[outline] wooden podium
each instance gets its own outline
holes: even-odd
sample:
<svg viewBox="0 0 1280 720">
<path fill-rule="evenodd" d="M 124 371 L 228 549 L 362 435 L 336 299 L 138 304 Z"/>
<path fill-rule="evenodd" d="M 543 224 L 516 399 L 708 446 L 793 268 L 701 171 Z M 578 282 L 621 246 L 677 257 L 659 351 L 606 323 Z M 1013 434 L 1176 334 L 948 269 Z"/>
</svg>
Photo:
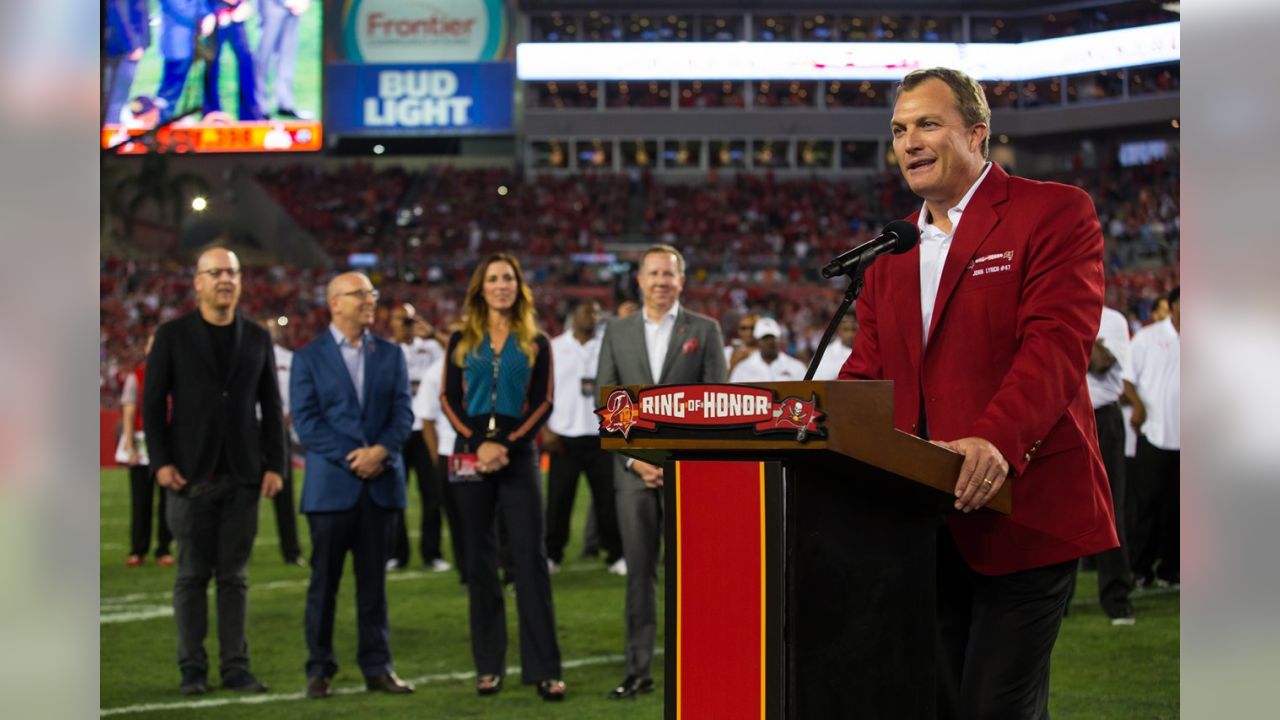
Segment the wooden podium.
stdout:
<svg viewBox="0 0 1280 720">
<path fill-rule="evenodd" d="M 617 386 L 601 388 L 601 447 L 663 466 L 666 552 L 665 717 L 670 720 L 739 719 L 889 718 L 899 720 L 934 718 L 935 586 L 935 533 L 951 505 L 962 457 L 893 428 L 891 382 L 781 382 L 750 385 Z M 988 506 L 996 512 L 1010 511 L 1008 484 Z"/>
</svg>

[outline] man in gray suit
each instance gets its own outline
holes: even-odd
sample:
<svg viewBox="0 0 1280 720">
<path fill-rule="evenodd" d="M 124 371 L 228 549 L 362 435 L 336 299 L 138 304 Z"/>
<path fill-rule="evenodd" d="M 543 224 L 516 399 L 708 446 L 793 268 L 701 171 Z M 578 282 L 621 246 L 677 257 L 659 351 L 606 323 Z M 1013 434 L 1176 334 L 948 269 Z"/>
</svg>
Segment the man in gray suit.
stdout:
<svg viewBox="0 0 1280 720">
<path fill-rule="evenodd" d="M 255 84 L 257 105 L 262 113 L 268 116 L 272 114 L 289 119 L 310 119 L 309 114 L 298 109 L 294 97 L 294 83 L 296 60 L 298 49 L 298 31 L 300 19 L 310 6 L 310 0 L 259 0 L 258 7 L 261 20 L 260 39 L 254 59 Z M 269 78 L 274 70 L 274 83 L 269 85 Z"/>
<path fill-rule="evenodd" d="M 643 311 L 609 323 L 602 341 L 596 386 L 628 384 L 722 383 L 727 379 L 720 324 L 708 317 L 682 309 L 679 302 L 685 279 L 685 259 L 675 247 L 656 244 L 645 251 L 637 278 L 643 301 Z M 627 565 L 625 678 L 607 697 L 621 700 L 654 690 L 651 667 L 656 635 L 656 572 L 661 528 L 663 468 L 617 456 L 614 463 L 615 495 L 624 556 Z"/>
</svg>

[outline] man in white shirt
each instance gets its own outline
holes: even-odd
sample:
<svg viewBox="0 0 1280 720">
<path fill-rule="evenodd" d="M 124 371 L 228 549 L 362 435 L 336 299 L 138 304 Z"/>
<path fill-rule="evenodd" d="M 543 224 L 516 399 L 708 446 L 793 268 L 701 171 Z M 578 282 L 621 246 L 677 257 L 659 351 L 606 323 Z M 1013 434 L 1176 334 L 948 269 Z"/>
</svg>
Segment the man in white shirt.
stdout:
<svg viewBox="0 0 1280 720">
<path fill-rule="evenodd" d="M 415 413 L 412 430 L 403 450 L 403 456 L 407 481 L 410 470 L 417 477 L 422 507 L 420 549 L 424 565 L 431 571 L 442 572 L 450 569 L 449 563 L 442 558 L 440 549 L 441 527 L 441 477 L 434 471 L 422 436 L 423 420 Z M 405 356 L 410 384 L 410 395 L 415 395 L 428 367 L 445 353 L 442 345 L 431 336 L 431 328 L 417 313 L 412 304 L 404 303 L 392 309 L 390 322 L 393 340 L 399 345 Z M 407 528 L 402 511 L 398 518 L 392 556 L 388 561 L 388 570 L 407 566 L 410 556 Z"/>
<path fill-rule="evenodd" d="M 553 410 L 542 431 L 542 447 L 550 456 L 546 518 L 546 544 L 547 556 L 553 572 L 560 568 L 569 534 L 570 521 L 580 475 L 585 473 L 590 487 L 600 541 L 611 573 L 625 575 L 626 571 L 618 528 L 613 485 L 613 460 L 609 453 L 601 449 L 598 433 L 599 421 L 595 414 L 598 395 L 596 381 L 601 339 L 595 332 L 600 316 L 600 304 L 593 300 L 582 300 L 573 308 L 569 329 L 551 341 L 554 374 Z"/>
<path fill-rule="evenodd" d="M 836 338 L 829 344 L 815 373 L 813 380 L 836 380 L 841 368 L 851 353 L 854 339 L 858 329 L 857 321 L 852 309 L 842 319 L 837 329 Z"/>
<path fill-rule="evenodd" d="M 420 418 L 422 422 L 420 436 L 424 442 L 435 476 L 442 479 L 447 477 L 449 456 L 453 453 L 456 437 L 456 431 L 443 413 L 440 400 L 442 390 L 446 358 L 442 353 L 426 370 L 414 396 L 412 407 L 415 418 Z M 466 583 L 466 557 L 460 516 L 450 483 L 440 482 L 440 495 L 445 517 L 448 523 L 454 559 L 462 584 Z"/>
<path fill-rule="evenodd" d="M 1125 540 L 1125 508 L 1126 482 L 1124 458 L 1124 419 L 1119 400 L 1134 392 L 1128 323 L 1122 313 L 1103 306 L 1098 334 L 1091 353 L 1086 380 L 1094 411 L 1100 452 L 1110 485 L 1115 509 L 1115 520 L 1120 547 L 1094 555 L 1098 574 L 1098 588 L 1100 604 L 1115 626 L 1133 624 L 1133 608 L 1129 598 L 1133 583 Z"/>
<path fill-rule="evenodd" d="M 730 374 L 729 382 L 734 383 L 765 382 L 770 381 L 796 381 L 803 380 L 807 369 L 806 365 L 795 358 L 779 351 L 779 341 L 781 329 L 775 318 L 761 317 L 756 321 L 754 332 L 758 345 L 758 351 L 740 362 Z"/>
<path fill-rule="evenodd" d="M 1145 328 L 1134 336 L 1132 343 L 1135 385 L 1146 412 L 1135 411 L 1131 421 L 1139 431 L 1136 465 L 1137 471 L 1130 497 L 1134 503 L 1130 540 L 1132 568 L 1138 583 L 1145 586 L 1154 580 L 1161 585 L 1177 585 L 1180 581 L 1179 495 L 1180 477 L 1180 289 L 1176 287 L 1168 295 L 1170 313 L 1168 318 Z"/>
<path fill-rule="evenodd" d="M 274 359 L 286 433 L 286 462 L 290 464 L 283 476 L 283 484 L 281 490 L 272 500 L 278 531 L 281 551 L 286 564 L 307 568 L 306 562 L 302 557 L 297 531 L 296 512 L 292 482 L 292 472 L 291 461 L 293 445 L 298 442 L 289 411 L 289 377 L 292 364 L 293 352 L 282 346 L 282 331 L 278 321 L 273 318 L 264 318 L 259 322 L 270 334 L 273 344 Z"/>
<path fill-rule="evenodd" d="M 757 341 L 754 335 L 754 328 L 759 316 L 752 314 L 746 314 L 737 323 L 737 333 L 733 340 L 724 349 L 727 368 L 729 373 L 742 361 L 757 351 Z"/>
</svg>

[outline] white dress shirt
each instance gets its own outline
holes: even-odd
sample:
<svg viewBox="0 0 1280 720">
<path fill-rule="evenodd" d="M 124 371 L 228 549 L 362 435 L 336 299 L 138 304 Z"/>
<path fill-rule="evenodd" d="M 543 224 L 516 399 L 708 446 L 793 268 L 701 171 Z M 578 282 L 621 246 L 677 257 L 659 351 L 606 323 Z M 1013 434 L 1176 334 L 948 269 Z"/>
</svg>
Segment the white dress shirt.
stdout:
<svg viewBox="0 0 1280 720">
<path fill-rule="evenodd" d="M 813 378 L 816 381 L 823 381 L 836 380 L 840 370 L 852 351 L 851 347 L 846 346 L 839 340 L 835 338 L 827 347 Z"/>
<path fill-rule="evenodd" d="M 554 376 L 553 410 L 547 421 L 547 428 L 555 434 L 566 437 L 597 436 L 599 427 L 599 419 L 594 413 L 598 403 L 596 380 L 601 344 L 600 338 L 593 336 L 584 343 L 579 342 L 571 330 L 554 338 L 551 342 Z"/>
<path fill-rule="evenodd" d="M 278 385 L 282 406 L 282 411 L 285 416 L 290 415 L 290 403 L 289 386 L 293 352 L 281 346 L 273 344 L 273 349 Z M 289 427 L 290 440 L 295 444 L 300 444 L 296 431 L 290 422 Z M 260 418 L 260 407 L 258 413 Z"/>
<path fill-rule="evenodd" d="M 432 365 L 425 370 L 412 404 L 415 417 L 434 424 L 438 440 L 438 453 L 442 456 L 447 456 L 453 453 L 457 433 L 443 414 L 440 399 L 445 367 L 445 358 L 443 353 Z"/>
<path fill-rule="evenodd" d="M 1169 318 L 1140 330 L 1134 337 L 1131 346 L 1133 365 L 1134 384 L 1146 408 L 1147 417 L 1141 432 L 1151 444 L 1163 450 L 1180 450 L 1180 337 Z"/>
<path fill-rule="evenodd" d="M 767 363 L 762 357 L 760 353 L 756 352 L 739 363 L 735 368 L 729 379 L 729 383 L 742 383 L 776 381 L 802 381 L 808 366 L 793 357 L 780 352 L 772 363 Z"/>
<path fill-rule="evenodd" d="M 927 204 L 923 205 L 917 220 L 921 233 L 920 244 L 920 276 L 922 323 L 922 347 L 926 345 L 941 277 L 952 241 L 968 203 L 989 172 L 992 163 L 988 162 L 980 175 L 956 206 L 947 211 L 947 215 L 951 222 L 951 233 L 945 233 L 939 228 L 931 224 L 932 219 Z"/>
<path fill-rule="evenodd" d="M 652 382 L 656 384 L 660 379 L 665 359 L 668 351 L 680 305 L 678 301 L 656 322 L 650 319 L 647 309 L 641 309 L 644 326 L 646 348 L 652 375 Z"/>
<path fill-rule="evenodd" d="M 1125 380 L 1133 382 L 1132 362 L 1127 320 L 1120 312 L 1103 306 L 1099 329 L 1097 337 L 1115 358 L 1116 362 L 1105 373 L 1099 374 L 1086 372 L 1087 383 L 1093 407 L 1097 409 L 1117 401 L 1123 393 Z"/>
<path fill-rule="evenodd" d="M 406 362 L 411 391 L 415 392 L 430 366 L 438 359 L 444 355 L 445 350 L 437 340 L 418 337 L 414 337 L 411 342 L 398 344 L 404 354 Z M 423 418 L 415 410 L 412 431 L 419 432 L 422 428 Z"/>
</svg>

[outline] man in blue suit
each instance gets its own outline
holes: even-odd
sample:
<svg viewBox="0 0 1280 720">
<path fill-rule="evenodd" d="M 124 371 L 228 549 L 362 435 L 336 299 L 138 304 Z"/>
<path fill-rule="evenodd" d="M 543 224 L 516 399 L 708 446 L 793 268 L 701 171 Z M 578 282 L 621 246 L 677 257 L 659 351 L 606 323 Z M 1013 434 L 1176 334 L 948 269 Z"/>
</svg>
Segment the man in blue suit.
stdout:
<svg viewBox="0 0 1280 720">
<path fill-rule="evenodd" d="M 102 88 L 103 105 L 102 124 L 119 124 L 122 109 L 128 100 L 137 65 L 150 41 L 146 0 L 110 0 L 106 6 L 107 16 L 105 37 Z"/>
<path fill-rule="evenodd" d="M 332 695 L 332 679 L 338 670 L 332 645 L 336 598 L 346 553 L 352 552 L 356 584 L 358 631 L 358 660 L 369 690 L 400 694 L 414 691 L 393 672 L 388 640 L 389 632 L 384 566 L 389 555 L 395 513 L 406 506 L 406 487 L 401 455 L 413 421 L 406 364 L 399 346 L 371 334 L 378 294 L 365 274 L 340 274 L 329 283 L 327 294 L 332 320 L 328 330 L 295 354 L 290 377 L 290 403 L 294 426 L 307 454 L 301 510 L 308 517 L 312 542 L 311 573 L 305 617 L 305 632 L 309 655 L 306 665 L 308 698 L 326 698 Z"/>
</svg>

